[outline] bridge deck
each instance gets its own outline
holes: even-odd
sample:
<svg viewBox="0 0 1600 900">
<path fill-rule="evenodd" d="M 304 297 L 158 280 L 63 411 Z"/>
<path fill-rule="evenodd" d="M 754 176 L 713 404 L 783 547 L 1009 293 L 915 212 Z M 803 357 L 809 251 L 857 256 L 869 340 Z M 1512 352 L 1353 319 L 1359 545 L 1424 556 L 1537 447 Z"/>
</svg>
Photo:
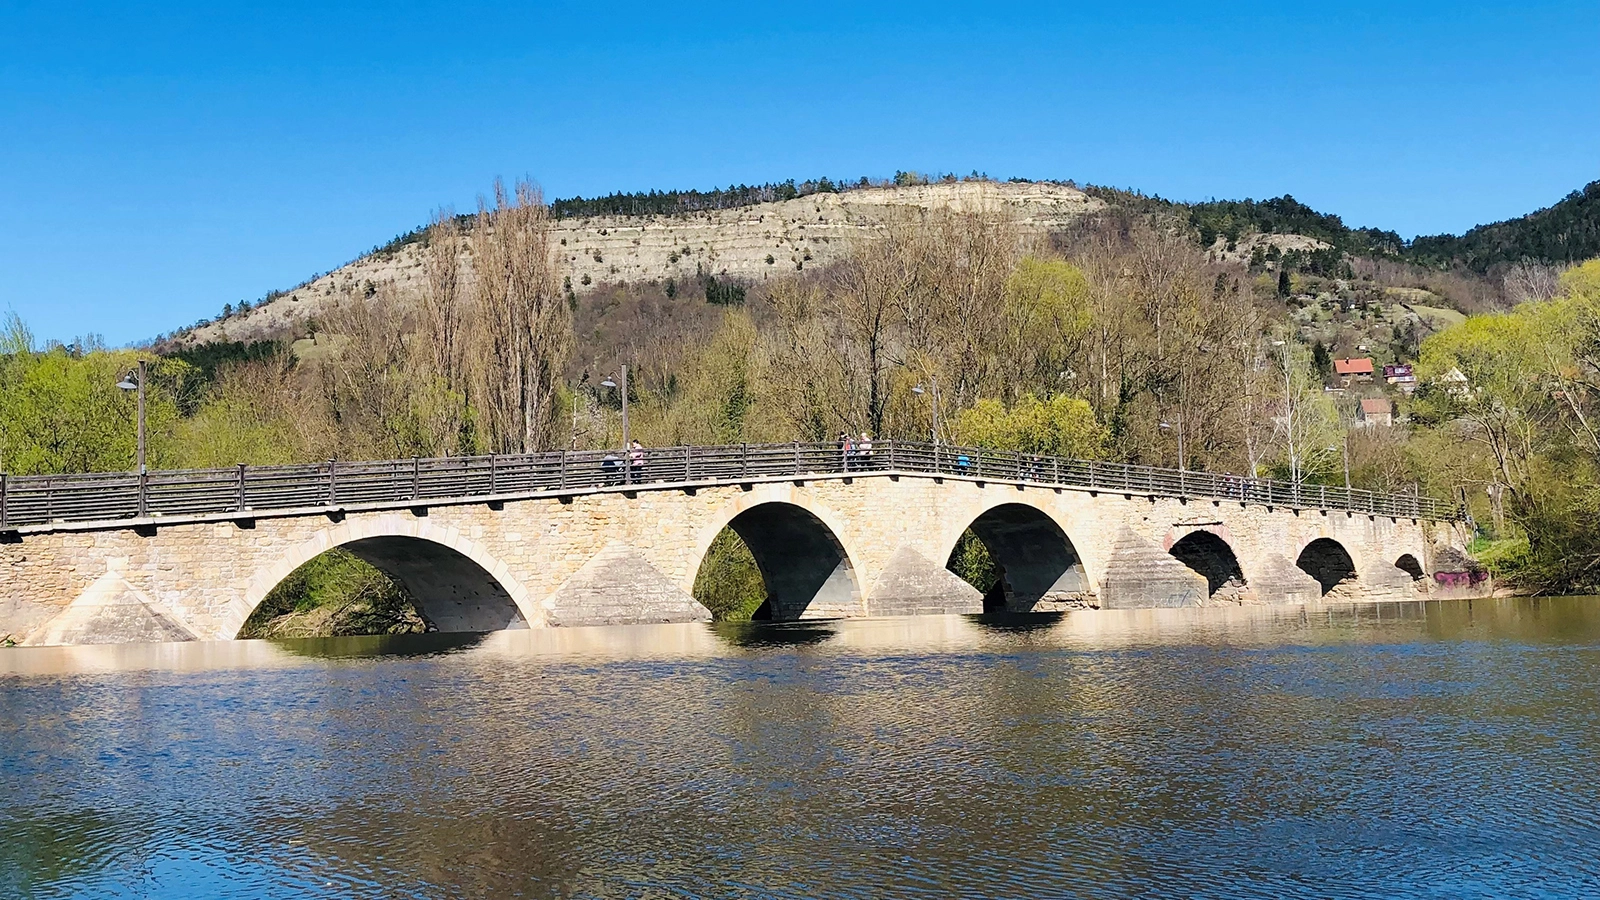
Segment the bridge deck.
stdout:
<svg viewBox="0 0 1600 900">
<path fill-rule="evenodd" d="M 832 442 L 656 448 L 646 451 L 644 464 L 633 466 L 617 451 L 568 451 L 532 454 L 375 461 L 338 461 L 301 465 L 43 476 L 0 476 L 0 531 L 45 531 L 68 524 L 133 522 L 152 519 L 182 520 L 371 505 L 405 505 L 624 488 L 658 489 L 713 484 L 734 484 L 755 479 L 902 474 L 938 475 L 1140 495 L 1221 499 L 1257 505 L 1347 510 L 1390 517 L 1452 521 L 1460 518 L 1459 508 L 1432 498 L 1225 475 L 935 444 L 886 440 L 873 443 L 870 453 L 846 454 Z"/>
</svg>

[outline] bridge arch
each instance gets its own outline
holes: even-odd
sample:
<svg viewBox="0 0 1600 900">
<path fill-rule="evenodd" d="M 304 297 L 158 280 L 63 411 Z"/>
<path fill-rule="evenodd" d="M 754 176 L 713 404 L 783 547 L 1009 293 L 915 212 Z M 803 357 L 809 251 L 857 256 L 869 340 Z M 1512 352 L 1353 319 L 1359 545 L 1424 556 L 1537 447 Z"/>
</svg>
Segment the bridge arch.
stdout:
<svg viewBox="0 0 1600 900">
<path fill-rule="evenodd" d="M 1196 529 L 1173 543 L 1169 550 L 1170 554 L 1207 580 L 1209 595 L 1215 596 L 1219 591 L 1232 584 L 1242 587 L 1246 582 L 1240 562 L 1228 541 L 1215 532 L 1204 529 Z"/>
<path fill-rule="evenodd" d="M 963 535 L 970 530 L 988 551 L 997 569 L 998 580 L 984 600 L 984 611 L 1028 612 L 1040 606 L 1082 598 L 1091 593 L 1092 589 L 1082 557 L 1063 526 L 1049 512 L 1028 503 L 1006 501 L 993 504 L 942 542 L 947 568 L 952 566 Z"/>
<path fill-rule="evenodd" d="M 231 611 L 223 632 L 235 636 L 269 592 L 300 566 L 330 549 L 342 548 L 398 581 L 415 599 L 422 614 L 442 632 L 470 632 L 528 628 L 531 623 L 544 625 L 544 616 L 524 586 L 501 563 L 457 530 L 432 526 L 425 520 L 395 514 L 373 518 L 351 519 L 328 528 L 283 553 L 274 563 L 259 570 Z"/>
<path fill-rule="evenodd" d="M 1321 537 L 1311 541 L 1303 547 L 1296 559 L 1296 565 L 1317 580 L 1321 588 L 1322 594 L 1326 595 L 1341 583 L 1355 579 L 1357 570 L 1355 560 L 1343 544 L 1331 538 Z"/>
<path fill-rule="evenodd" d="M 1414 554 L 1406 553 L 1398 557 L 1394 563 L 1395 567 L 1405 572 L 1415 581 L 1421 580 L 1426 577 L 1425 570 Z"/>
<path fill-rule="evenodd" d="M 781 621 L 863 614 L 863 589 L 844 527 L 835 515 L 788 485 L 763 485 L 763 489 L 740 497 L 721 508 L 699 535 L 686 587 L 691 588 L 714 539 L 725 527 L 732 530 L 746 544 L 760 572 L 767 596 L 752 618 Z"/>
</svg>

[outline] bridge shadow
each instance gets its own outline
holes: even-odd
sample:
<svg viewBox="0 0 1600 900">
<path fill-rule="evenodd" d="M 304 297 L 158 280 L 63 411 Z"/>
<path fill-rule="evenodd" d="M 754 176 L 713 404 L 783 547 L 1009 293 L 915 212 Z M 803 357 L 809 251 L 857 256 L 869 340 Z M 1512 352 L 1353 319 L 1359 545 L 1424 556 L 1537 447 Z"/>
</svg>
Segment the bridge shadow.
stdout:
<svg viewBox="0 0 1600 900">
<path fill-rule="evenodd" d="M 826 642 L 838 632 L 832 620 L 810 620 L 798 622 L 714 622 L 709 626 L 715 635 L 729 646 L 741 648 L 768 648 L 812 646 Z"/>
<path fill-rule="evenodd" d="M 447 655 L 472 649 L 484 641 L 488 633 L 433 632 L 424 634 L 368 635 L 310 638 L 272 638 L 267 641 L 280 649 L 295 656 L 326 659 L 372 658 L 415 658 Z"/>
<path fill-rule="evenodd" d="M 1049 630 L 1059 624 L 1067 615 L 1063 612 L 1022 612 L 997 611 L 970 615 L 965 617 L 987 632 L 1007 634 L 1025 634 Z"/>
</svg>

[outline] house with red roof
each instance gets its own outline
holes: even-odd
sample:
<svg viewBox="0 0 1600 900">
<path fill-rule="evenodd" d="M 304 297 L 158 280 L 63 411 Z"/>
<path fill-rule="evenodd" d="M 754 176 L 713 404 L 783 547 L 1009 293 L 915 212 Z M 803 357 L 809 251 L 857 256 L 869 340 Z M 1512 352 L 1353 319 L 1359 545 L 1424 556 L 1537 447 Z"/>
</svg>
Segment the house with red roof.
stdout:
<svg viewBox="0 0 1600 900">
<path fill-rule="evenodd" d="M 1334 359 L 1335 374 L 1343 385 L 1347 387 L 1353 383 L 1369 383 L 1373 380 L 1374 372 L 1374 364 L 1372 358 L 1351 358 L 1347 359 Z"/>
<path fill-rule="evenodd" d="M 1382 426 L 1387 427 L 1393 425 L 1393 403 L 1386 398 L 1365 398 L 1360 401 L 1359 416 L 1361 423 L 1368 427 Z"/>
</svg>

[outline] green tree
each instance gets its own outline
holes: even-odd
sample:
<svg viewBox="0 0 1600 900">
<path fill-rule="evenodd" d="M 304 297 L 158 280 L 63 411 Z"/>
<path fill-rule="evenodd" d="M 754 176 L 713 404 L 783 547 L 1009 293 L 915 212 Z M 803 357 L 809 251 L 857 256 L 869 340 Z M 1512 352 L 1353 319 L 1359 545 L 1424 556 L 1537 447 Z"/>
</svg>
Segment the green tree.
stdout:
<svg viewBox="0 0 1600 900">
<path fill-rule="evenodd" d="M 952 430 L 953 437 L 959 443 L 981 447 L 1078 458 L 1098 458 L 1103 454 L 1107 435 L 1105 428 L 1097 421 L 1088 403 L 1081 399 L 1059 394 L 1042 401 L 1028 393 L 1009 409 L 998 400 L 983 399 L 960 413 Z"/>
<path fill-rule="evenodd" d="M 45 352 L 7 353 L 0 376 L 0 470 L 15 474 L 41 474 L 130 470 L 135 466 L 137 437 L 136 402 L 131 393 L 115 386 L 138 363 L 139 355 L 131 351 L 94 351 L 80 354 L 58 347 Z M 172 448 L 169 436 L 179 413 L 174 398 L 194 370 L 182 361 L 160 358 L 147 360 L 146 425 L 149 464 L 155 466 L 171 464 Z M 28 340 L 26 330 L 14 321 L 5 337 L 15 350 Z"/>
<path fill-rule="evenodd" d="M 1330 353 L 1322 341 L 1318 340 L 1312 346 L 1312 367 L 1318 377 L 1326 382 L 1333 373 L 1333 361 Z"/>
<path fill-rule="evenodd" d="M 753 556 L 747 546 L 731 528 L 724 528 L 713 540 L 695 580 L 693 597 L 712 612 L 714 619 L 721 621 L 748 621 L 767 597 L 763 578 Z"/>
</svg>

